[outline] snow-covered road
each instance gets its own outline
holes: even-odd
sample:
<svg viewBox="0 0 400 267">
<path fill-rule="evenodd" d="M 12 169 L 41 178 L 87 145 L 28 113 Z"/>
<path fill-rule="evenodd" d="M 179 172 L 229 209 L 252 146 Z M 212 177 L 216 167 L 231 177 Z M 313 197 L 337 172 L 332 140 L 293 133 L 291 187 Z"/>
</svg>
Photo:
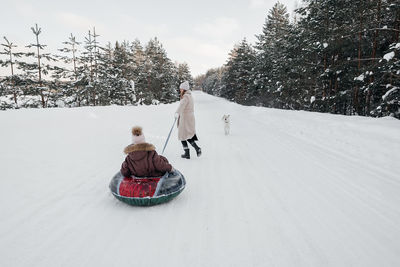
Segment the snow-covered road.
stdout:
<svg viewBox="0 0 400 267">
<path fill-rule="evenodd" d="M 137 124 L 143 126 L 147 141 L 153 143 L 160 153 L 172 122 L 177 103 L 169 105 L 130 107 L 89 107 L 69 109 L 31 109 L 0 112 L 0 266 L 400 266 L 400 121 L 390 118 L 378 119 L 269 109 L 256 107 L 245 107 L 199 92 L 194 92 L 197 129 L 203 154 L 200 158 L 195 157 L 192 149 L 192 160 L 180 159 L 182 151 L 175 128 L 165 154 L 172 164 L 186 176 L 187 187 L 177 198 L 166 204 L 152 207 L 132 207 L 116 200 L 109 191 L 108 184 L 124 159 L 123 149 L 130 141 L 130 128 Z M 221 118 L 223 114 L 232 114 L 231 135 L 225 137 Z"/>
</svg>

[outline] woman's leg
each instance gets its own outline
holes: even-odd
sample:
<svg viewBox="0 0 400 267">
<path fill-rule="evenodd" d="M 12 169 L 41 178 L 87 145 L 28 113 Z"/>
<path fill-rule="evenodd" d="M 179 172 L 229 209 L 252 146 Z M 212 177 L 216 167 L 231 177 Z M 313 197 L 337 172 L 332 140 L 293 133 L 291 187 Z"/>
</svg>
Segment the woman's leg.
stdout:
<svg viewBox="0 0 400 267">
<path fill-rule="evenodd" d="M 188 148 L 188 145 L 186 139 L 185 141 L 181 141 L 182 145 L 184 149 Z"/>
<path fill-rule="evenodd" d="M 190 159 L 190 155 L 189 148 L 187 142 L 188 141 L 181 141 L 184 151 L 184 154 L 181 155 L 182 158 L 185 158 Z"/>
<path fill-rule="evenodd" d="M 196 135 L 195 134 L 192 138 L 187 140 L 195 149 L 198 157 L 200 156 L 202 152 L 201 153 L 201 149 L 195 142 L 195 140 L 198 140 Z"/>
</svg>

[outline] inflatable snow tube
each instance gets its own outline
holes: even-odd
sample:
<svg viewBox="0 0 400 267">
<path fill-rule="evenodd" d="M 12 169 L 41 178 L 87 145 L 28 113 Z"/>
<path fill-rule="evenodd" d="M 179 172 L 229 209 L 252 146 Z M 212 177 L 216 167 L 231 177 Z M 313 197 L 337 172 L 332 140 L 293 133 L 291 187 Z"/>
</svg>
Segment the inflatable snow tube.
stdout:
<svg viewBox="0 0 400 267">
<path fill-rule="evenodd" d="M 139 206 L 148 206 L 160 204 L 169 201 L 181 193 L 185 187 L 186 184 L 184 176 L 179 171 L 175 170 L 175 172 L 167 173 L 161 177 L 124 177 L 119 171 L 111 180 L 109 187 L 112 193 L 117 199 L 130 205 Z"/>
</svg>

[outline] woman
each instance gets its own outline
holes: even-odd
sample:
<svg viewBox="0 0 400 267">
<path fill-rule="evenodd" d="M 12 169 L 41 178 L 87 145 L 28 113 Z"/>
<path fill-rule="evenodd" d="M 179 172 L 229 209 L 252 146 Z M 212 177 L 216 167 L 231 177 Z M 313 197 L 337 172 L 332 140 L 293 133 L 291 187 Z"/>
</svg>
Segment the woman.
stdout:
<svg viewBox="0 0 400 267">
<path fill-rule="evenodd" d="M 180 156 L 183 158 L 190 159 L 190 154 L 188 144 L 188 142 L 195 148 L 198 158 L 201 154 L 201 150 L 199 146 L 194 142 L 198 140 L 196 134 L 195 125 L 194 108 L 194 104 L 193 99 L 191 95 L 189 83 L 190 82 L 186 81 L 179 86 L 180 92 L 180 104 L 176 112 L 175 117 L 178 118 L 178 138 L 181 142 L 183 146 L 184 154 Z"/>
</svg>

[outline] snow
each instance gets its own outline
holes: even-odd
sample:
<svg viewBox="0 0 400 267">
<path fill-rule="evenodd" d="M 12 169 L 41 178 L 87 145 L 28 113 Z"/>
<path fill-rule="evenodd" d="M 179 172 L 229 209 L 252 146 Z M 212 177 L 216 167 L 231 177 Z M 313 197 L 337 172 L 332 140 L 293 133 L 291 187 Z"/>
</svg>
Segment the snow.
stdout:
<svg viewBox="0 0 400 267">
<path fill-rule="evenodd" d="M 315 103 L 316 97 L 315 96 L 311 96 L 310 101 L 311 105 L 314 101 Z"/>
<path fill-rule="evenodd" d="M 199 92 L 193 92 L 197 130 L 204 155 L 187 160 L 179 158 L 182 151 L 175 128 L 164 155 L 186 176 L 187 187 L 179 196 L 167 204 L 151 207 L 133 207 L 116 200 L 109 191 L 108 184 L 112 177 L 119 169 L 124 157 L 122 150 L 130 141 L 130 128 L 136 124 L 143 126 L 146 140 L 154 144 L 160 153 L 172 123 L 178 103 L 157 106 L 97 107 L 7 110 L 0 113 L 0 171 L 0 252 L 1 266 L 363 266 L 400 266 L 400 145 L 400 122 L 390 117 L 379 119 L 242 106 Z M 224 113 L 232 116 L 231 135 L 225 136 L 221 118 Z"/>
<path fill-rule="evenodd" d="M 359 75 L 358 77 L 354 78 L 354 80 L 363 81 L 365 78 L 364 74 Z"/>
<path fill-rule="evenodd" d="M 27 106 L 31 105 L 36 106 L 41 106 L 41 98 L 38 94 L 38 96 L 24 95 L 19 95 L 17 99 L 18 103 L 18 106 Z M 4 96 L 0 96 L 0 104 L 2 103 L 13 106 L 14 107 L 16 106 L 13 97 L 13 95 L 6 95 Z"/>
<path fill-rule="evenodd" d="M 152 102 L 152 105 L 157 105 L 161 102 L 159 100 L 155 99 L 154 99 L 150 102 Z"/>
<path fill-rule="evenodd" d="M 133 93 L 135 93 L 135 82 L 132 80 L 130 80 L 130 82 L 131 88 Z"/>
<path fill-rule="evenodd" d="M 385 101 L 388 96 L 394 92 L 400 89 L 399 87 L 393 87 L 393 88 L 387 91 L 382 97 L 383 101 Z"/>
<path fill-rule="evenodd" d="M 384 55 L 383 58 L 387 61 L 389 61 L 394 58 L 395 54 L 395 52 L 393 51 L 391 52 L 390 52 Z"/>
</svg>

